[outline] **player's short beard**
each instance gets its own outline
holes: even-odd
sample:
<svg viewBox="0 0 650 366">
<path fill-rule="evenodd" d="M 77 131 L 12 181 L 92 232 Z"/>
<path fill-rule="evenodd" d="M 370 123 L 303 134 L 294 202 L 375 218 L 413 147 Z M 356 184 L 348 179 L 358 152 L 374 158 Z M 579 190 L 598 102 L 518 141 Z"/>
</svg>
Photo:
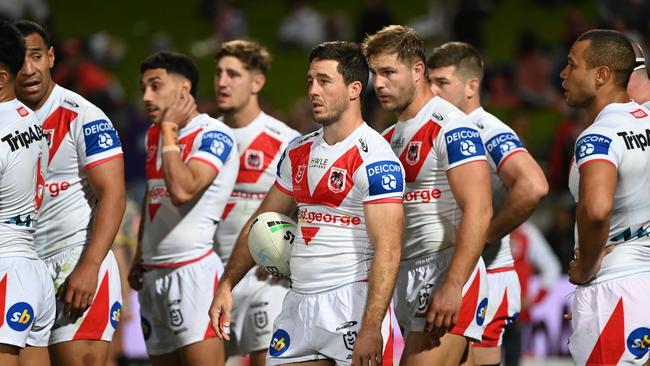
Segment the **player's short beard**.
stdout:
<svg viewBox="0 0 650 366">
<path fill-rule="evenodd" d="M 317 116 L 312 113 L 315 122 L 324 126 L 328 126 L 340 120 L 341 116 L 349 107 L 350 102 L 346 99 L 338 99 L 337 103 L 333 104 L 329 112 L 325 115 Z"/>
<path fill-rule="evenodd" d="M 385 110 L 399 114 L 405 110 L 412 102 L 415 94 L 415 89 L 416 87 L 414 83 L 408 85 L 404 88 L 400 88 L 400 89 L 396 95 L 394 100 L 394 104 L 391 106 L 386 106 Z"/>
</svg>

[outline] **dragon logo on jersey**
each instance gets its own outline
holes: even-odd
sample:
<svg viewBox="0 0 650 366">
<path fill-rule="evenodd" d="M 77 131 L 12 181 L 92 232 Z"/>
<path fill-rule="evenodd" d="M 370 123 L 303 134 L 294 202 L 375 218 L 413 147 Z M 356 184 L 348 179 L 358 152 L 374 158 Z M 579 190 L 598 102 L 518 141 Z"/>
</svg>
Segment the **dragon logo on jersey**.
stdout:
<svg viewBox="0 0 650 366">
<path fill-rule="evenodd" d="M 248 149 L 245 153 L 245 157 L 244 161 L 246 170 L 254 170 L 258 171 L 262 170 L 264 162 L 264 153 L 258 150 Z"/>
<path fill-rule="evenodd" d="M 632 331 L 629 335 L 626 342 L 629 352 L 633 354 L 637 359 L 644 357 L 650 350 L 650 329 L 645 327 L 641 327 Z"/>
<path fill-rule="evenodd" d="M 410 165 L 414 165 L 418 162 L 421 148 L 422 142 L 418 141 L 412 141 L 407 145 L 407 149 L 406 162 Z"/>
<path fill-rule="evenodd" d="M 339 193 L 344 191 L 346 183 L 347 170 L 339 168 L 332 167 L 329 177 L 328 182 L 328 188 L 334 193 Z"/>
<path fill-rule="evenodd" d="M 295 177 L 295 181 L 296 183 L 300 183 L 302 180 L 304 176 L 305 168 L 306 170 L 306 165 L 302 164 L 304 165 L 299 165 L 297 168 L 296 176 Z"/>
</svg>

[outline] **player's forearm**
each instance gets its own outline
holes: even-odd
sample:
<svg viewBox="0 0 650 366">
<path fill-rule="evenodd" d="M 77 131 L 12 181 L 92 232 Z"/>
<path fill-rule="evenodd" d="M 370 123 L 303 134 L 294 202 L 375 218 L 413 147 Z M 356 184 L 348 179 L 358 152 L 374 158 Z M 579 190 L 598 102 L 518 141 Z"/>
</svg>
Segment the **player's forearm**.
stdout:
<svg viewBox="0 0 650 366">
<path fill-rule="evenodd" d="M 181 155 L 181 150 L 178 144 L 177 125 L 164 121 L 161 127 L 163 137 L 162 156 L 163 168 L 165 185 L 172 201 L 176 205 L 185 203 L 192 199 L 197 192 L 199 184 L 191 169 L 183 162 Z"/>
<path fill-rule="evenodd" d="M 576 220 L 578 232 L 579 265 L 581 270 L 585 273 L 592 273 L 597 265 L 602 252 L 607 241 L 610 225 L 610 215 L 602 213 L 596 213 L 590 210 L 587 205 L 578 202 L 576 209 Z"/>
<path fill-rule="evenodd" d="M 126 204 L 126 197 L 123 183 L 119 183 L 112 189 L 105 189 L 99 194 L 96 214 L 93 220 L 93 224 L 90 243 L 84 251 L 81 261 L 99 266 L 106 256 L 113 244 L 116 235 L 118 231 L 123 217 Z"/>
<path fill-rule="evenodd" d="M 535 182 L 530 179 L 522 177 L 516 181 L 509 191 L 500 210 L 494 215 L 488 231 L 487 240 L 488 243 L 494 243 L 510 233 L 524 222 L 531 216 L 541 200 L 547 194 L 547 185 L 543 182 Z"/>
<path fill-rule="evenodd" d="M 489 200 L 482 199 L 474 202 L 464 208 L 457 232 L 456 241 L 454 252 L 446 279 L 446 281 L 462 286 L 469 278 L 484 248 L 487 236 L 488 229 L 492 215 L 492 208 Z"/>
<path fill-rule="evenodd" d="M 379 329 L 386 314 L 395 287 L 401 256 L 401 249 L 402 225 L 397 225 L 389 230 L 390 232 L 383 233 L 375 246 L 375 250 L 371 265 L 368 283 L 368 297 L 363 320 L 363 326 L 369 328 L 374 328 Z"/>
</svg>

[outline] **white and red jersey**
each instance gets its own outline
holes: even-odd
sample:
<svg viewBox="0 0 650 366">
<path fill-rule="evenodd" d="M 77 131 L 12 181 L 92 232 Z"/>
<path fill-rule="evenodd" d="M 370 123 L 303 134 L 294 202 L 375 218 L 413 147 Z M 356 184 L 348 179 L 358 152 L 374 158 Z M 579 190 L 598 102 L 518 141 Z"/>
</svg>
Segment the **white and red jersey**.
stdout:
<svg viewBox="0 0 650 366">
<path fill-rule="evenodd" d="M 399 158 L 405 169 L 406 189 L 404 196 L 405 212 L 404 247 L 401 260 L 406 260 L 438 252 L 455 244 L 456 229 L 462 214 L 454 198 L 446 175 L 446 171 L 460 165 L 479 160 L 486 160 L 483 144 L 478 131 L 468 120 L 466 115 L 450 103 L 439 97 L 434 97 L 422 108 L 414 118 L 406 121 L 399 121 L 384 132 L 384 137 L 390 144 L 394 152 Z"/>
<path fill-rule="evenodd" d="M 289 145 L 278 166 L 278 176 L 275 184 L 282 191 L 294 197 L 299 211 L 298 229 L 292 252 L 290 265 L 293 291 L 310 294 L 325 291 L 354 282 L 367 280 L 374 248 L 367 235 L 363 204 L 393 202 L 401 203 L 403 194 L 403 170 L 397 158 L 381 135 L 364 123 L 342 141 L 330 146 L 324 141 L 322 129 L 297 140 Z"/>
<path fill-rule="evenodd" d="M 250 124 L 244 127 L 232 129 L 240 155 L 239 160 L 239 170 L 234 189 L 223 212 L 222 220 L 219 224 L 215 238 L 217 245 L 217 251 L 224 264 L 229 259 L 236 240 L 243 227 L 259 206 L 268 191 L 275 181 L 277 165 L 280 157 L 290 141 L 300 136 L 298 132 L 292 129 L 285 124 L 262 111 Z"/>
<path fill-rule="evenodd" d="M 45 191 L 41 213 L 35 235 L 37 252 L 41 258 L 47 258 L 64 249 L 88 243 L 97 199 L 87 180 L 87 170 L 108 161 L 122 156 L 121 142 L 110 120 L 101 110 L 79 95 L 55 84 L 53 91 L 41 108 L 35 111 L 45 133 L 49 147 L 48 165 L 45 174 Z"/>
<path fill-rule="evenodd" d="M 0 104 L 0 171 L 0 258 L 18 256 L 33 259 L 38 258 L 35 248 L 34 235 L 38 211 L 43 199 L 44 181 L 41 164 L 45 150 L 45 141 L 43 132 L 36 116 L 33 112 L 17 100 L 14 99 Z"/>
<path fill-rule="evenodd" d="M 617 169 L 617 182 L 612 211 L 608 239 L 605 245 L 615 245 L 615 249 L 604 258 L 600 270 L 592 283 L 596 283 L 643 272 L 650 272 L 650 199 L 650 121 L 649 110 L 634 102 L 626 103 L 610 103 L 597 116 L 593 124 L 584 130 L 576 141 L 575 159 L 571 167 L 569 179 L 569 189 L 577 202 L 579 195 L 580 167 L 592 161 L 604 161 L 612 164 Z M 576 229 L 576 244 L 581 242 Z"/>
<path fill-rule="evenodd" d="M 146 136 L 147 156 L 146 161 L 147 193 L 142 242 L 142 264 L 154 267 L 177 267 L 208 254 L 212 251 L 214 233 L 228 199 L 232 191 L 238 171 L 238 155 L 232 132 L 225 124 L 204 114 L 200 114 L 192 119 L 188 124 L 179 130 L 178 141 L 181 148 L 181 157 L 183 161 L 198 160 L 208 165 L 216 171 L 217 175 L 212 183 L 200 196 L 185 204 L 177 206 L 172 203 L 164 179 L 162 156 L 162 133 L 159 125 L 151 125 Z"/>
<path fill-rule="evenodd" d="M 519 152 L 527 152 L 516 133 L 498 118 L 480 107 L 468 114 L 468 118 L 478 129 L 484 144 L 490 169 L 493 199 L 493 206 L 495 214 L 500 210 L 507 194 L 507 190 L 499 175 L 499 170 L 504 162 L 513 155 Z M 501 268 L 512 267 L 514 264 L 510 248 L 510 239 L 508 235 L 501 239 L 499 243 L 493 243 L 486 245 L 482 255 L 488 271 Z"/>
</svg>

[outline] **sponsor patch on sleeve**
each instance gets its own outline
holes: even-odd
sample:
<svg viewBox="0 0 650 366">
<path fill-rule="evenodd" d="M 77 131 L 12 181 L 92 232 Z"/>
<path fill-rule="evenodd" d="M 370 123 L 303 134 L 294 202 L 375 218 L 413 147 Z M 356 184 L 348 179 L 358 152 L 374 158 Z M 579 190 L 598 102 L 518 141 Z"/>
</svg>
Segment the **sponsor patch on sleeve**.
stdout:
<svg viewBox="0 0 650 366">
<path fill-rule="evenodd" d="M 517 136 L 512 133 L 508 132 L 499 134 L 490 139 L 485 145 L 488 153 L 491 157 L 497 166 L 499 166 L 504 157 L 510 152 L 519 148 L 523 148 L 523 145 Z"/>
<path fill-rule="evenodd" d="M 589 156 L 596 155 L 609 155 L 609 151 L 612 140 L 605 136 L 598 134 L 588 134 L 579 139 L 576 143 L 575 158 L 578 163 L 583 159 Z"/>
<path fill-rule="evenodd" d="M 475 129 L 464 127 L 457 128 L 445 133 L 445 139 L 449 166 L 464 160 L 476 157 L 485 156 L 485 151 L 479 132 Z"/>
<path fill-rule="evenodd" d="M 376 196 L 391 193 L 402 192 L 403 188 L 403 177 L 401 165 L 395 161 L 385 160 L 373 163 L 366 166 L 369 188 L 369 196 Z"/>
<path fill-rule="evenodd" d="M 199 150 L 200 151 L 205 152 L 211 154 L 219 159 L 224 163 L 227 159 L 233 146 L 233 142 L 232 138 L 225 134 L 219 131 L 209 131 L 205 133 L 204 132 Z"/>
<path fill-rule="evenodd" d="M 114 148 L 121 147 L 121 143 L 116 131 L 110 122 L 102 119 L 103 120 L 96 120 L 83 125 L 83 129 L 85 144 L 86 156 L 90 156 L 104 152 Z"/>
</svg>

